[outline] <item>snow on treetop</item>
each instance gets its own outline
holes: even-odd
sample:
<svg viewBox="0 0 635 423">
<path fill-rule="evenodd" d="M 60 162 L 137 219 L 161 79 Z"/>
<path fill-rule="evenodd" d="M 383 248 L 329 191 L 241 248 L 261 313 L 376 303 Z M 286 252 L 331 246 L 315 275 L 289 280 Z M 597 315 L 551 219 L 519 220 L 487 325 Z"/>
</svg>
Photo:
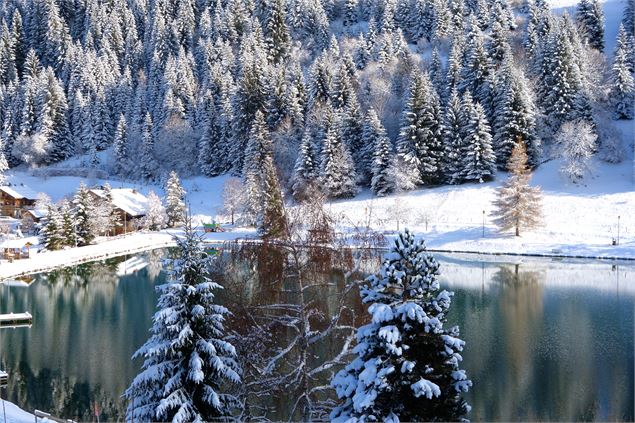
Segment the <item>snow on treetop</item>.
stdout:
<svg viewBox="0 0 635 423">
<path fill-rule="evenodd" d="M 134 217 L 145 216 L 148 205 L 148 198 L 136 190 L 129 188 L 114 188 L 111 189 L 113 205 Z M 105 193 L 103 189 L 91 189 L 91 192 L 100 197 L 105 199 Z"/>
</svg>

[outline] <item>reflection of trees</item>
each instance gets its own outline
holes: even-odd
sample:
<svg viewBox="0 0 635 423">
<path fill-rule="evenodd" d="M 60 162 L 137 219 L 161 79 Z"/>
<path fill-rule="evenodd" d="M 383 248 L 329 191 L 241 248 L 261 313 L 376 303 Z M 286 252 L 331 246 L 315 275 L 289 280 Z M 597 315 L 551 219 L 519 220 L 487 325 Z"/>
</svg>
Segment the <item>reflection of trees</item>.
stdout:
<svg viewBox="0 0 635 423">
<path fill-rule="evenodd" d="M 27 410 L 41 409 L 63 417 L 90 420 L 94 400 L 103 411 L 102 421 L 107 415 L 111 421 L 121 416 L 123 411 L 120 395 L 137 371 L 137 364 L 128 359 L 146 337 L 155 303 L 154 284 L 144 276 L 144 272 L 119 278 L 116 274 L 118 264 L 123 258 L 99 263 L 92 263 L 37 276 L 35 282 L 26 289 L 10 289 L 3 293 L 3 309 L 31 311 L 34 316 L 33 328 L 3 331 L 0 345 L 3 368 L 7 368 L 11 375 L 7 395 Z"/>
<path fill-rule="evenodd" d="M 245 387 L 242 394 L 246 402 L 247 413 L 272 419 L 306 420 L 325 417 L 330 408 L 330 389 L 327 385 L 331 375 L 347 352 L 352 338 L 352 307 L 357 306 L 356 296 L 347 296 L 347 280 L 339 267 L 348 267 L 346 256 L 328 248 L 303 249 L 288 245 L 280 246 L 241 247 L 220 262 L 225 265 L 219 275 L 226 290 L 224 299 L 233 303 L 229 308 L 234 310 L 234 318 L 230 325 L 237 339 L 236 345 L 243 362 Z"/>
</svg>

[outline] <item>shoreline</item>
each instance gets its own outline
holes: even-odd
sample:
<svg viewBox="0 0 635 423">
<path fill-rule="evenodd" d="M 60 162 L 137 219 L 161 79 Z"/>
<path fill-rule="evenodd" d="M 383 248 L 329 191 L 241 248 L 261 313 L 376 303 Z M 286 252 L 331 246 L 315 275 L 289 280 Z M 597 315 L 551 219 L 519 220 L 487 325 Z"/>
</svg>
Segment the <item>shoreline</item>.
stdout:
<svg viewBox="0 0 635 423">
<path fill-rule="evenodd" d="M 16 260 L 11 263 L 3 261 L 0 265 L 0 284 L 8 279 L 55 270 L 61 268 L 162 248 L 168 248 L 176 245 L 173 236 L 178 230 L 157 232 L 140 232 L 105 240 L 97 244 L 86 246 L 35 254 L 28 259 Z M 578 259 L 604 261 L 635 261 L 635 244 L 632 248 L 629 243 L 615 248 L 582 244 L 570 245 L 560 245 L 560 247 L 578 248 L 578 251 L 567 252 L 559 247 L 556 252 L 550 244 L 539 245 L 533 244 L 535 250 L 537 246 L 538 251 L 516 251 L 504 245 L 474 245 L 472 249 L 468 240 L 451 243 L 457 246 L 447 246 L 433 241 L 425 244 L 431 253 L 458 254 L 509 257 L 528 257 L 552 259 Z M 264 243 L 260 238 L 247 238 L 253 231 L 240 231 L 205 234 L 204 241 L 210 244 L 221 244 L 227 241 L 242 243 Z M 396 234 L 384 234 L 386 241 L 385 247 L 372 246 L 371 249 L 382 250 L 393 240 Z M 343 246 L 355 249 L 360 246 L 350 243 L 344 243 Z M 630 254 L 620 254 L 620 250 L 634 252 Z M 599 248 L 609 251 L 600 253 Z M 422 236 L 417 234 L 418 239 Z"/>
</svg>

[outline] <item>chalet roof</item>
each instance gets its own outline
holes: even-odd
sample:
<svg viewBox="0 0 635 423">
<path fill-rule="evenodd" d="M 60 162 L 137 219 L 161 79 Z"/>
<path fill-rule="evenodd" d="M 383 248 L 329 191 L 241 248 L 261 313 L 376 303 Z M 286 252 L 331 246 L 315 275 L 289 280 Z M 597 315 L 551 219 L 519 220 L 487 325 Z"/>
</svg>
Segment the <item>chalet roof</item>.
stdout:
<svg viewBox="0 0 635 423">
<path fill-rule="evenodd" d="M 31 214 L 34 218 L 39 219 L 41 219 L 47 216 L 48 216 L 48 210 L 46 209 L 29 209 L 22 212 L 24 213 L 22 214 L 27 213 Z"/>
<path fill-rule="evenodd" d="M 33 245 L 38 245 L 39 241 L 38 237 L 25 237 L 23 238 L 17 238 L 4 240 L 0 245 L 0 248 L 4 248 L 19 249 L 24 247 L 28 244 Z"/>
<path fill-rule="evenodd" d="M 113 205 L 133 217 L 140 217 L 145 216 L 148 203 L 148 199 L 144 195 L 133 189 L 127 188 L 113 188 L 111 191 Z M 89 190 L 99 197 L 104 198 L 104 189 L 91 189 Z"/>
<path fill-rule="evenodd" d="M 16 199 L 20 199 L 37 200 L 37 193 L 26 185 L 20 184 L 21 185 L 0 186 L 0 191 L 4 192 L 8 195 Z"/>
</svg>

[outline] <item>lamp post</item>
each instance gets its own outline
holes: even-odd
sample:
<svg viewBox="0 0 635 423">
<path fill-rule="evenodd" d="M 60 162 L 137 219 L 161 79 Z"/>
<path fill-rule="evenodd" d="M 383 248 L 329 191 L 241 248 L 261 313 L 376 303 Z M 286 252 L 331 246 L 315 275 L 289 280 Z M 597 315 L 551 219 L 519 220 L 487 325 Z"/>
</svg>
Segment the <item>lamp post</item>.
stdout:
<svg viewBox="0 0 635 423">
<path fill-rule="evenodd" d="M 485 228 L 484 230 L 485 220 L 485 210 L 483 210 L 482 213 L 482 235 L 483 239 L 485 235 Z"/>
<path fill-rule="evenodd" d="M 618 215 L 617 228 L 617 245 L 619 245 L 620 241 L 620 220 L 621 216 Z"/>
</svg>

